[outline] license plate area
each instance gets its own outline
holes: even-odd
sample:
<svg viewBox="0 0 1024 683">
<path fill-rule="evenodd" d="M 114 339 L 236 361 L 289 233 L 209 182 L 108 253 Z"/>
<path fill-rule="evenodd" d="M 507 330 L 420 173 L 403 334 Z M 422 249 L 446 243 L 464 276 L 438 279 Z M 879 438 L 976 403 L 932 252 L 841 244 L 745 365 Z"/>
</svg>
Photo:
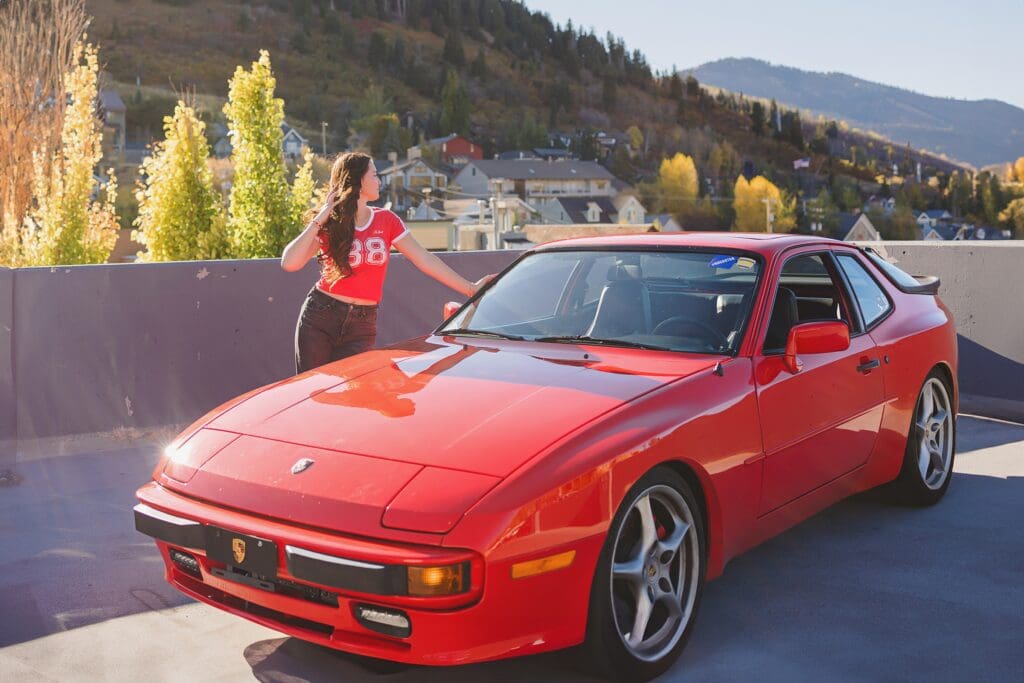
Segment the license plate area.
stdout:
<svg viewBox="0 0 1024 683">
<path fill-rule="evenodd" d="M 207 557 L 214 561 L 241 568 L 259 576 L 273 578 L 277 572 L 277 546 L 273 541 L 212 526 L 205 526 Z"/>
</svg>

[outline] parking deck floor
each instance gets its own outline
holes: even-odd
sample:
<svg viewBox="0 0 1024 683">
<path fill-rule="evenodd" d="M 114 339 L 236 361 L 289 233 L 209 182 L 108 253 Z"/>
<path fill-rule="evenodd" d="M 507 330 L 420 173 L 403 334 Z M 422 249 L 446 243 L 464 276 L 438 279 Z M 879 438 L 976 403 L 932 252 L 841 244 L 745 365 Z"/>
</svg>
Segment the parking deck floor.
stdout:
<svg viewBox="0 0 1024 683">
<path fill-rule="evenodd" d="M 721 578 L 708 585 L 695 633 L 681 660 L 660 681 L 905 681 L 1024 681 L 1024 426 L 961 415 L 956 474 L 945 500 L 931 509 L 891 507 L 869 494 L 845 501 L 731 562 Z M 134 531 L 131 510 L 135 488 L 148 479 L 156 459 L 157 445 L 148 443 L 77 454 L 34 458 L 16 464 L 19 485 L 0 487 L 0 681 L 96 680 L 155 681 L 375 681 L 395 683 L 418 681 L 584 681 L 560 653 L 479 665 L 439 669 L 412 667 L 378 668 L 360 659 L 293 639 L 185 598 L 164 583 L 162 563 L 151 540 Z"/>
</svg>

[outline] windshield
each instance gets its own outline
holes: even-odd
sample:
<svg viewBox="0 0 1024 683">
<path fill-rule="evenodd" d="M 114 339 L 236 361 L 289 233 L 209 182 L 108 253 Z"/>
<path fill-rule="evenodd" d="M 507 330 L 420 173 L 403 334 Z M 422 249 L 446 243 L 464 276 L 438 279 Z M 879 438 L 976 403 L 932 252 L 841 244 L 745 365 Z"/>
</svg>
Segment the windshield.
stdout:
<svg viewBox="0 0 1024 683">
<path fill-rule="evenodd" d="M 713 251 L 638 250 L 634 251 L 552 250 L 527 255 L 437 332 L 441 333 L 492 336 L 556 343 L 590 343 L 702 353 L 733 354 L 738 349 L 750 311 L 761 265 L 757 256 Z"/>
</svg>

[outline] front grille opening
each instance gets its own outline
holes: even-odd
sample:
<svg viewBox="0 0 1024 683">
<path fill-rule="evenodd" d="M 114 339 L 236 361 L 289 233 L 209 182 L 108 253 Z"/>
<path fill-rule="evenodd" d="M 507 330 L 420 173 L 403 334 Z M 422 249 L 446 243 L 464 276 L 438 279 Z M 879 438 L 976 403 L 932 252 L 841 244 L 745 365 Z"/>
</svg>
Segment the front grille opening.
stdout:
<svg viewBox="0 0 1024 683">
<path fill-rule="evenodd" d="M 227 565 L 222 569 L 212 566 L 210 571 L 216 576 L 271 592 L 306 601 L 335 608 L 339 606 L 338 594 L 312 586 L 277 577 L 269 577 L 254 573 L 232 565 Z"/>
<path fill-rule="evenodd" d="M 334 626 L 294 616 L 245 601 L 201 582 L 182 576 L 177 581 L 186 589 L 204 596 L 211 601 L 237 611 L 242 612 L 294 629 L 298 629 L 329 638 L 334 632 Z"/>
</svg>

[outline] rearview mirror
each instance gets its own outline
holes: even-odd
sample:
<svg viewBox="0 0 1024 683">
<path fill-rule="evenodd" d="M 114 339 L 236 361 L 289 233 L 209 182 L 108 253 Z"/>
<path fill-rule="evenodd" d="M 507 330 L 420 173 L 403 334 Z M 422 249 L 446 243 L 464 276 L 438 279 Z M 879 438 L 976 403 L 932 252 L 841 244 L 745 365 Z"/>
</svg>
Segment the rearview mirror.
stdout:
<svg viewBox="0 0 1024 683">
<path fill-rule="evenodd" d="M 447 320 L 456 313 L 462 304 L 460 302 L 450 301 L 444 304 L 443 311 L 443 320 Z"/>
<path fill-rule="evenodd" d="M 811 354 L 833 352 L 846 350 L 850 346 L 849 327 L 844 321 L 818 321 L 799 324 L 790 329 L 783 359 L 786 369 L 794 375 L 801 370 L 802 365 L 798 358 L 799 354 Z"/>
</svg>

